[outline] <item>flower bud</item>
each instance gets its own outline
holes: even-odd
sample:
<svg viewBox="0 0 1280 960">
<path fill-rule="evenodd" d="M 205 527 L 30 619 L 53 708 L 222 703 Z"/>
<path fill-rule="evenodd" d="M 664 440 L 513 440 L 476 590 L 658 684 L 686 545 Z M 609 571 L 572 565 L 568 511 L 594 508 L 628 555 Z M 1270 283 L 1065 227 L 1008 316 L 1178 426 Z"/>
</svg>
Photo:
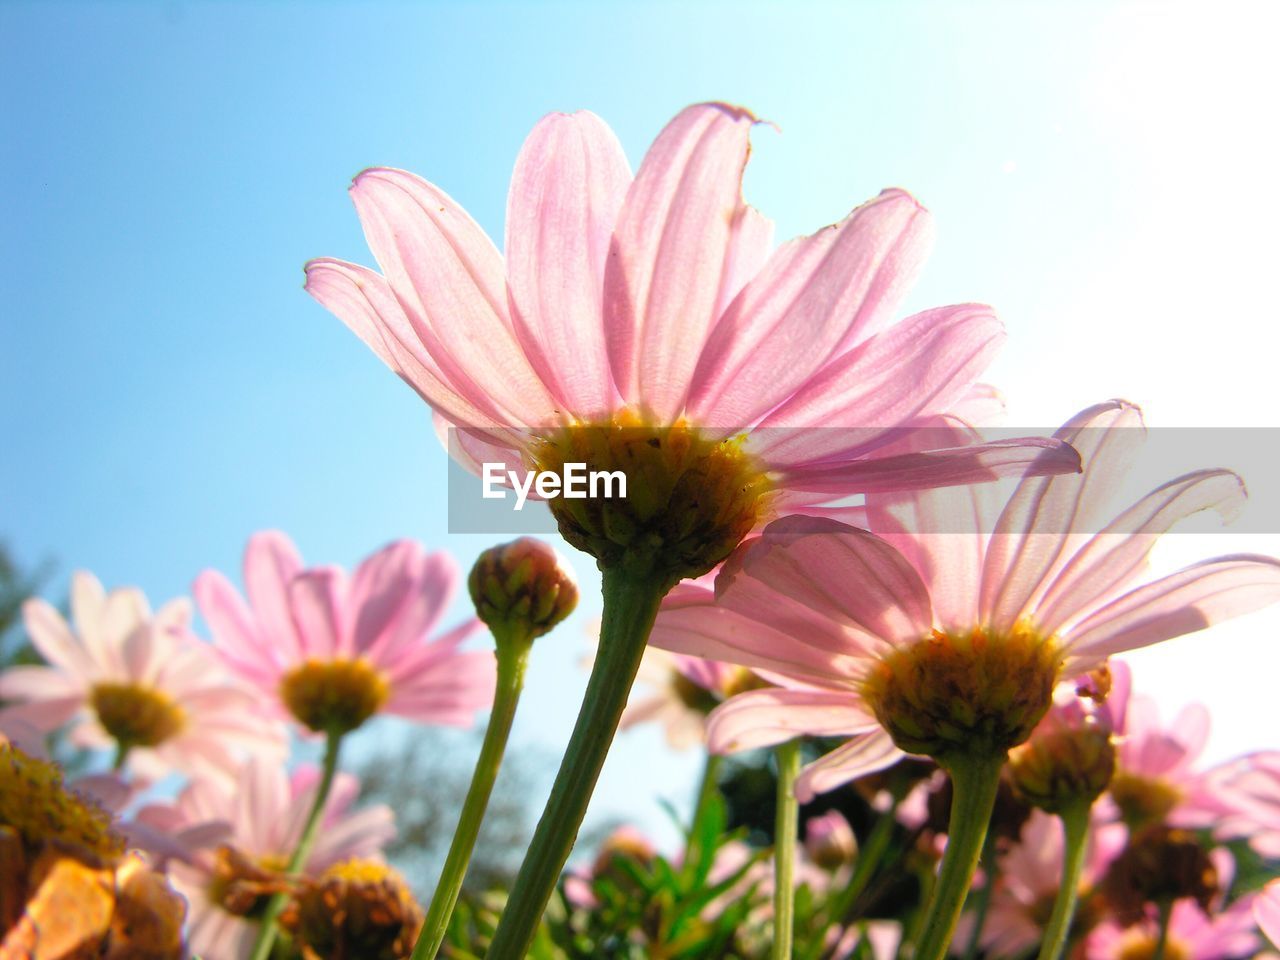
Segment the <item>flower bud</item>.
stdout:
<svg viewBox="0 0 1280 960">
<path fill-rule="evenodd" d="M 1064 809 L 1082 803 L 1088 807 L 1108 787 L 1115 769 L 1116 755 L 1110 734 L 1100 723 L 1085 722 L 1078 726 L 1065 726 L 1034 733 L 1030 739 L 1010 753 L 1009 768 L 1013 785 L 1020 795 L 1034 806 L 1051 813 L 1061 813 Z"/>
<path fill-rule="evenodd" d="M 833 871 L 853 861 L 857 853 L 857 844 L 855 836 L 846 818 L 835 809 L 807 821 L 805 845 L 810 860 L 822 869 Z"/>
<path fill-rule="evenodd" d="M 469 590 L 479 618 L 498 635 L 512 628 L 520 628 L 531 639 L 545 634 L 569 615 L 578 603 L 578 588 L 571 570 L 548 544 L 533 538 L 523 537 L 509 543 L 493 547 L 483 552 L 475 562 L 468 579 Z"/>
</svg>

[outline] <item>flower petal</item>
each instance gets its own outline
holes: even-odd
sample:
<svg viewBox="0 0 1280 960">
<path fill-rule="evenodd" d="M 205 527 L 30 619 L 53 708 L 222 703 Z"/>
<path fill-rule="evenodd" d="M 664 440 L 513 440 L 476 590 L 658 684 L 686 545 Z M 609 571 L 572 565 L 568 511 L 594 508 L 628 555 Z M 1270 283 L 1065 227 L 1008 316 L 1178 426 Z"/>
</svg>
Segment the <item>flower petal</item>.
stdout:
<svg viewBox="0 0 1280 960">
<path fill-rule="evenodd" d="M 252 535 L 246 547 L 244 556 L 243 579 L 249 602 L 262 629 L 260 639 L 270 647 L 280 651 L 281 662 L 290 663 L 299 659 L 301 648 L 293 622 L 288 591 L 290 582 L 302 569 L 302 561 L 295 546 L 285 534 L 277 531 L 265 531 Z"/>
<path fill-rule="evenodd" d="M 906 491 L 984 482 L 1010 476 L 1044 476 L 1079 472 L 1080 458 L 1071 446 L 1051 438 L 1030 437 L 995 441 L 961 447 L 840 462 L 793 466 L 778 472 L 784 484 L 783 499 L 790 493 L 820 493 L 836 496 Z"/>
<path fill-rule="evenodd" d="M 927 252 L 931 231 L 927 212 L 902 190 L 890 190 L 852 212 L 844 221 L 783 245 L 717 321 L 700 358 L 689 403 L 690 415 L 698 422 L 738 429 L 752 424 L 795 391 L 827 363 L 887 324 Z"/>
<path fill-rule="evenodd" d="M 1200 630 L 1214 623 L 1259 609 L 1280 600 L 1280 560 L 1258 555 L 1232 555 L 1204 561 L 1143 586 L 1109 603 L 1072 629 L 1067 639 L 1066 652 L 1086 665 L 1108 656 Z"/>
<path fill-rule="evenodd" d="M 65 671 L 86 682 L 102 678 L 94 660 L 72 632 L 60 613 L 43 599 L 31 598 L 23 603 L 22 611 L 25 628 L 31 643 L 48 663 Z"/>
<path fill-rule="evenodd" d="M 864 453 L 896 437 L 898 428 L 919 416 L 942 412 L 965 395 L 992 360 L 1004 338 L 1003 327 L 986 305 L 969 304 L 932 309 L 912 316 L 829 363 L 760 422 L 765 437 L 758 448 L 769 463 L 785 465 Z"/>
<path fill-rule="evenodd" d="M 488 427 L 506 419 L 504 415 L 483 392 L 471 390 L 465 398 L 428 352 L 384 277 L 364 267 L 338 260 L 321 257 L 306 264 L 306 291 L 341 320 L 430 405 L 453 420 L 474 427 Z"/>
<path fill-rule="evenodd" d="M 761 582 L 838 623 L 848 624 L 889 644 L 915 640 L 930 634 L 933 624 L 930 597 L 917 571 L 891 545 L 869 533 L 824 518 L 793 516 L 772 522 L 741 556 L 741 575 Z M 726 599 L 732 593 L 737 576 L 727 570 L 720 575 L 730 580 L 722 592 L 718 581 L 717 592 Z"/>
<path fill-rule="evenodd" d="M 980 604 L 981 621 L 998 630 L 1007 630 L 1034 602 L 1052 574 L 1070 554 L 1068 549 L 1077 531 L 1098 529 L 1110 490 L 1123 475 L 1145 436 L 1140 409 L 1123 401 L 1110 401 L 1081 411 L 1053 435 L 1078 449 L 1084 469 L 1081 475 L 1030 477 L 1018 485 L 997 521 L 987 547 Z"/>
<path fill-rule="evenodd" d="M 550 421 L 555 403 L 522 350 L 507 313 L 505 281 L 501 257 L 477 224 L 446 193 L 411 173 L 387 168 L 373 168 L 360 173 L 350 189 L 370 246 L 405 313 L 430 356 L 462 395 L 476 403 L 487 395 L 513 424 L 539 425 Z"/>
<path fill-rule="evenodd" d="M 1115 596 L 1145 564 L 1146 558 L 1159 537 L 1180 521 L 1200 511 L 1215 510 L 1225 519 L 1235 515 L 1247 497 L 1243 482 L 1238 475 L 1226 470 L 1205 470 L 1186 475 L 1161 486 L 1124 511 L 1073 555 L 1049 586 L 1037 606 L 1036 622 L 1046 634 L 1055 633 L 1065 624 L 1088 613 L 1106 599 Z"/>
<path fill-rule="evenodd" d="M 801 803 L 809 802 L 816 794 L 828 792 L 853 780 L 887 768 L 900 760 L 905 754 L 896 747 L 886 731 L 878 728 L 863 736 L 857 737 L 803 768 L 796 782 L 795 793 Z"/>
<path fill-rule="evenodd" d="M 508 198 L 505 247 L 512 316 L 521 343 L 545 383 L 551 387 L 562 408 L 580 418 L 600 417 L 615 408 L 615 398 L 602 320 L 604 274 L 613 228 L 632 176 L 618 138 L 599 117 L 584 111 L 572 114 L 551 114 L 539 122 L 526 140 L 517 159 Z"/>
<path fill-rule="evenodd" d="M 841 686 L 841 678 L 848 678 L 849 684 L 857 674 L 857 664 L 849 654 L 859 652 L 876 641 L 869 636 L 860 644 L 846 639 L 838 626 L 813 615 L 805 621 L 814 628 L 803 633 L 781 629 L 718 602 L 710 590 L 682 583 L 671 591 L 660 610 L 649 639 L 652 646 L 686 655 L 734 663 L 755 669 L 772 671 L 796 679 L 822 686 Z M 794 604 L 786 612 L 789 622 L 800 620 L 805 610 L 800 604 Z"/>
<path fill-rule="evenodd" d="M 320 567 L 307 570 L 295 577 L 289 584 L 289 600 L 302 658 L 326 659 L 351 656 L 350 630 L 345 618 L 347 585 L 343 571 L 336 567 Z"/>
<path fill-rule="evenodd" d="M 730 698 L 712 711 L 708 718 L 707 734 L 708 746 L 712 753 L 726 754 L 772 746 L 803 736 L 845 736 L 866 731 L 876 726 L 876 721 L 864 707 L 859 696 L 851 692 L 796 690 L 774 688 L 747 692 Z"/>
<path fill-rule="evenodd" d="M 700 104 L 685 109 L 664 128 L 648 151 L 624 202 L 615 230 L 605 276 L 603 304 L 606 336 L 615 380 L 625 403 L 644 407 L 661 420 L 670 422 L 681 412 L 698 357 L 711 325 L 734 250 L 735 221 L 742 216 L 741 181 L 749 150 L 749 132 L 756 119 L 746 110 L 722 104 Z"/>
</svg>

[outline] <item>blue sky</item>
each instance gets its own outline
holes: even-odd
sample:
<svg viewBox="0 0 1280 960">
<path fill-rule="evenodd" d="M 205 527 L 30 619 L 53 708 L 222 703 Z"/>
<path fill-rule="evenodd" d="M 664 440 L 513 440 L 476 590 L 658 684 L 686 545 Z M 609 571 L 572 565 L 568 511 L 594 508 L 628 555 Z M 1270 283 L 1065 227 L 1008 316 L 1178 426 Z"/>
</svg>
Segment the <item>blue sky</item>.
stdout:
<svg viewBox="0 0 1280 960">
<path fill-rule="evenodd" d="M 613 125 L 635 165 L 659 127 L 684 104 L 711 97 L 743 103 L 781 128 L 758 127 L 746 195 L 777 221 L 779 238 L 817 229 L 889 184 L 909 187 L 936 215 L 940 240 L 908 308 L 977 299 L 997 305 L 1011 337 L 990 378 L 1006 391 L 1015 423 L 1050 426 L 1091 402 L 1118 394 L 1143 403 L 1153 424 L 1277 426 L 1275 273 L 1280 159 L 1272 99 L 1280 74 L 1269 43 L 1277 25 L 1275 6 L 1075 3 L 647 4 L 173 4 L 6 3 L 0 9 L 1 171 L 7 195 L 0 230 L 0 426 L 7 445 L 0 481 L 0 532 L 25 560 L 55 559 L 61 583 L 73 568 L 91 568 L 109 585 L 139 584 L 157 601 L 182 592 L 206 565 L 235 573 L 245 538 L 265 526 L 289 531 L 311 561 L 350 564 L 392 537 L 411 536 L 469 561 L 485 540 L 445 535 L 443 459 L 424 408 L 346 329 L 301 292 L 303 261 L 320 254 L 371 262 L 344 189 L 355 172 L 372 164 L 403 166 L 436 181 L 500 238 L 507 180 L 523 135 L 545 111 L 591 108 Z M 1219 755 L 1268 743 L 1256 706 L 1273 682 L 1280 618 L 1264 615 L 1138 659 L 1171 705 L 1201 696 L 1216 709 Z M 581 614 L 539 647 L 516 737 L 556 756 L 574 716 L 586 624 L 599 612 L 591 563 L 574 556 L 588 599 Z M 628 735 L 607 769 L 597 810 L 661 822 L 653 795 L 686 796 L 697 761 L 662 754 L 656 730 Z M 1171 544 L 1170 557 L 1221 548 L 1280 552 L 1276 537 L 1236 537 Z"/>
</svg>

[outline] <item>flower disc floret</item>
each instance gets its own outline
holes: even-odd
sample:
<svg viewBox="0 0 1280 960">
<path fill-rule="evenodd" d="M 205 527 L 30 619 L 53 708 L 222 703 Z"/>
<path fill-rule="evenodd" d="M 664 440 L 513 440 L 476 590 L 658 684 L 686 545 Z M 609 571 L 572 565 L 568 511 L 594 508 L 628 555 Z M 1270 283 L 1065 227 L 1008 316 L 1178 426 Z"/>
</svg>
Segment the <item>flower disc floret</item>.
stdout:
<svg viewBox="0 0 1280 960">
<path fill-rule="evenodd" d="M 335 865 L 301 891 L 283 920 L 303 949 L 305 958 L 358 957 L 373 960 L 398 960 L 409 955 L 422 920 L 422 912 L 401 876 L 383 863 L 365 860 L 352 860 Z"/>
<path fill-rule="evenodd" d="M 280 696 L 295 718 L 312 731 L 336 734 L 344 734 L 356 729 L 380 709 L 389 696 L 389 686 L 384 676 L 363 659 L 312 660 L 306 661 L 284 674 L 280 682 Z"/>
<path fill-rule="evenodd" d="M 129 747 L 156 747 L 184 731 L 187 724 L 186 713 L 171 697 L 157 688 L 135 683 L 102 682 L 94 685 L 90 692 L 89 701 L 101 725 L 119 744 Z"/>
<path fill-rule="evenodd" d="M 616 487 L 606 497 L 602 486 L 584 498 L 559 497 L 548 502 L 564 537 L 574 546 L 594 556 L 602 567 L 628 566 L 643 574 L 656 574 L 672 581 L 702 575 L 721 562 L 764 515 L 772 486 L 763 468 L 744 450 L 744 438 L 709 435 L 682 419 L 672 426 L 653 426 L 629 409 L 601 422 L 577 423 L 549 433 L 536 445 L 536 469 L 563 474 L 565 463 L 584 463 L 588 473 L 622 473 L 626 479 L 626 497 L 618 496 Z"/>
<path fill-rule="evenodd" d="M 928 755 L 944 763 L 950 757 L 998 757 L 1027 738 L 1051 705 L 1052 692 L 1062 666 L 1057 642 L 1021 625 L 1007 634 L 994 634 L 980 628 L 957 634 L 938 631 L 916 643 L 894 649 L 873 664 L 863 684 L 863 696 L 899 748 L 909 753 Z"/>
<path fill-rule="evenodd" d="M 48 843 L 54 843 L 88 853 L 104 861 L 112 861 L 124 852 L 124 840 L 112 827 L 109 814 L 65 786 L 60 772 L 55 765 L 29 756 L 11 744 L 0 743 L 0 825 L 16 832 L 30 850 Z"/>
</svg>

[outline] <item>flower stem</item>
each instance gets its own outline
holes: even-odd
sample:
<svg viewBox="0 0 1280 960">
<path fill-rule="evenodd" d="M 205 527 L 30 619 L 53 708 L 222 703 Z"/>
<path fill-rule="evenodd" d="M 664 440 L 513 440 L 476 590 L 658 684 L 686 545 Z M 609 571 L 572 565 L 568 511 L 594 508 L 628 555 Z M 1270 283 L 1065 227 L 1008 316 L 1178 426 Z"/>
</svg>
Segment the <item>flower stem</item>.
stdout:
<svg viewBox="0 0 1280 960">
<path fill-rule="evenodd" d="M 723 757 L 709 752 L 706 757 L 701 781 L 690 823 L 689 836 L 685 860 L 687 869 L 693 871 L 700 859 L 700 850 L 703 822 L 718 790 L 718 775 Z"/>
<path fill-rule="evenodd" d="M 998 861 L 992 836 L 987 836 L 980 862 L 984 866 L 985 882 L 974 898 L 973 917 L 972 928 L 964 955 L 964 960 L 976 960 L 980 950 L 982 935 L 990 908 L 993 890 L 998 878 Z"/>
<path fill-rule="evenodd" d="M 112 768 L 113 773 L 118 773 L 123 770 L 129 754 L 131 750 L 131 744 L 125 740 L 118 740 L 117 739 Z"/>
<path fill-rule="evenodd" d="M 1151 960 L 1164 960 L 1167 947 L 1173 904 L 1172 899 L 1166 899 L 1159 904 L 1158 922 L 1159 926 L 1158 940 L 1152 954 Z"/>
<path fill-rule="evenodd" d="M 983 847 L 1005 757 L 999 756 L 951 758 L 946 767 L 952 783 L 952 801 L 946 847 L 937 881 L 932 892 L 924 926 L 915 954 L 915 960 L 942 960 L 949 946 Z"/>
<path fill-rule="evenodd" d="M 1079 883 L 1084 863 L 1089 831 L 1091 802 L 1080 802 L 1072 805 L 1060 813 L 1064 831 L 1064 860 L 1062 881 L 1056 897 L 1050 921 L 1041 945 L 1038 960 L 1058 960 L 1066 944 L 1070 930 L 1078 897 Z"/>
<path fill-rule="evenodd" d="M 305 865 L 313 847 L 337 770 L 338 759 L 343 733 L 331 732 L 327 735 L 321 776 L 311 807 L 296 846 L 287 864 L 286 872 L 290 875 L 296 875 Z M 278 933 L 277 920 L 287 903 L 290 895 L 286 892 L 279 892 L 272 895 L 261 918 L 259 930 L 249 960 L 266 960 L 270 955 Z"/>
<path fill-rule="evenodd" d="M 844 924 L 851 919 L 849 915 L 858 898 L 866 888 L 890 843 L 896 822 L 895 818 L 899 802 L 896 796 L 891 807 L 880 815 L 870 833 L 865 844 L 858 850 L 853 873 L 846 888 L 838 894 L 829 914 L 833 922 Z"/>
<path fill-rule="evenodd" d="M 495 699 L 479 756 L 450 849 L 412 956 L 412 960 L 428 960 L 435 957 L 445 938 L 450 918 L 456 905 L 488 803 L 503 757 L 522 689 L 532 638 L 526 629 L 512 628 L 505 637 L 495 634 L 498 666 Z"/>
<path fill-rule="evenodd" d="M 797 738 L 778 746 L 775 752 L 778 767 L 774 857 L 775 876 L 774 891 L 774 938 L 770 960 L 791 960 L 794 919 L 794 862 L 798 823 L 798 802 L 794 793 L 795 782 L 800 769 L 800 742 Z"/>
<path fill-rule="evenodd" d="M 607 567 L 603 571 L 603 611 L 598 654 L 591 673 L 580 712 L 547 803 L 486 956 L 488 960 L 523 960 L 536 932 L 541 916 L 571 851 L 594 788 L 615 733 L 661 601 L 669 588 L 668 580 L 639 576 L 624 568 Z"/>
</svg>

